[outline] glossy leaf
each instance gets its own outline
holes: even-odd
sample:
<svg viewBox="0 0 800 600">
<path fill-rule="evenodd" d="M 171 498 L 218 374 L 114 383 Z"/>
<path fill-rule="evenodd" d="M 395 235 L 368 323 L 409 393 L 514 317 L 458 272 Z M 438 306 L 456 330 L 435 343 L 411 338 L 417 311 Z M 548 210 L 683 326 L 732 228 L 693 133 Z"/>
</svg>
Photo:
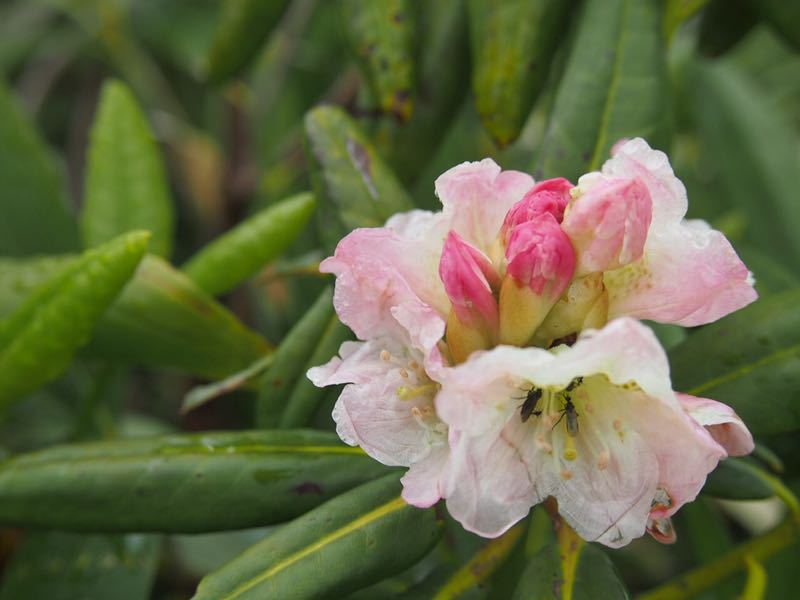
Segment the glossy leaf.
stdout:
<svg viewBox="0 0 800 600">
<path fill-rule="evenodd" d="M 145 256 L 130 283 L 100 319 L 86 351 L 89 355 L 147 366 L 181 371 L 213 379 L 217 379 L 243 370 L 262 357 L 270 349 L 264 339 L 244 326 L 233 314 L 195 286 L 191 280 L 164 261 L 154 256 Z M 0 317 L 19 306 L 37 285 L 60 268 L 76 261 L 74 256 L 66 256 L 0 260 Z"/>
<path fill-rule="evenodd" d="M 469 0 L 474 66 L 472 76 L 472 85 L 478 112 L 485 127 L 500 148 L 506 146 L 518 137 L 536 99 L 546 83 L 550 65 L 559 43 L 566 35 L 566 19 L 571 3 L 563 0 Z"/>
<path fill-rule="evenodd" d="M 174 211 L 167 178 L 158 146 L 148 122 L 130 89 L 123 82 L 112 80 L 104 84 L 91 132 L 91 141 L 88 152 L 81 226 L 84 243 L 88 246 L 95 246 L 133 229 L 144 229 L 153 233 L 150 244 L 151 252 L 163 256 L 169 255 L 172 245 Z"/>
<path fill-rule="evenodd" d="M 535 178 L 562 176 L 573 180 L 585 172 L 597 169 L 608 156 L 612 145 L 622 138 L 640 136 L 646 139 L 655 147 L 663 148 L 667 142 L 669 127 L 669 90 L 662 35 L 662 3 L 658 0 L 588 0 L 584 6 L 565 72 L 560 81 L 535 170 Z"/>
<path fill-rule="evenodd" d="M 797 430 L 800 425 L 800 290 L 760 298 L 756 303 L 690 335 L 687 340 L 669 351 L 673 385 L 676 390 L 699 396 L 712 398 L 732 406 L 745 422 L 753 433 L 757 435 Z"/>
<path fill-rule="evenodd" d="M 772 497 L 774 493 L 772 489 L 763 478 L 758 476 L 758 468 L 747 460 L 734 458 L 729 458 L 720 462 L 717 468 L 709 474 L 702 492 L 713 497 L 737 500 L 754 500 Z"/>
<path fill-rule="evenodd" d="M 6 568 L 0 589 L 0 600 L 64 600 L 113 598 L 117 600 L 145 600 L 151 597 L 151 590 L 158 566 L 160 541 L 159 536 L 147 535 L 110 536 L 106 535 L 77 535 L 59 532 L 28 532 Z"/>
<path fill-rule="evenodd" d="M 53 253 L 77 250 L 79 245 L 76 223 L 68 210 L 61 177 L 53 162 L 48 150 L 4 83 L 0 80 L 0 204 L 3 210 L 3 216 L 0 220 L 0 255 L 22 256 L 37 253 Z"/>
<path fill-rule="evenodd" d="M 800 172 L 800 158 L 796 153 L 797 139 L 787 119 L 772 108 L 756 87 L 730 64 L 697 62 L 690 71 L 688 86 L 695 120 L 710 163 L 719 174 L 719 191 L 727 196 L 728 202 L 739 208 L 748 217 L 748 236 L 788 267 L 795 269 L 800 262 L 800 238 L 796 234 L 800 226 L 800 202 L 796 202 L 794 173 Z"/>
<path fill-rule="evenodd" d="M 206 77 L 210 83 L 220 83 L 238 74 L 250 61 L 255 55 L 272 29 L 278 22 L 288 4 L 288 0 L 228 0 L 221 4 L 216 28 L 207 59 Z"/>
<path fill-rule="evenodd" d="M 305 369 L 326 328 L 335 317 L 332 301 L 332 290 L 327 288 L 303 317 L 299 320 L 274 352 L 272 365 L 261 380 L 256 412 L 256 424 L 262 428 L 276 427 L 287 402 L 298 380 L 305 377 Z"/>
<path fill-rule="evenodd" d="M 342 237 L 356 227 L 380 227 L 392 214 L 412 208 L 412 203 L 404 189 L 351 118 L 341 108 L 325 106 L 313 109 L 305 117 L 305 128 L 308 157 L 311 163 L 313 187 L 319 203 L 317 212 L 321 238 L 330 252 Z"/>
<path fill-rule="evenodd" d="M 149 233 L 135 232 L 118 238 L 84 254 L 78 261 L 59 272 L 40 287 L 0 324 L 0 408 L 58 376 L 68 365 L 77 349 L 87 342 L 97 321 L 132 276 L 146 249 Z"/>
<path fill-rule="evenodd" d="M 76 531 L 126 531 L 205 532 L 266 525 L 286 521 L 359 484 L 386 472 L 386 467 L 366 456 L 361 450 L 342 445 L 334 434 L 311 431 L 245 431 L 237 432 L 213 432 L 58 446 L 12 458 L 0 464 L 0 523 L 7 526 L 42 527 Z"/>
<path fill-rule="evenodd" d="M 279 423 L 281 428 L 299 427 L 307 425 L 319 406 L 322 400 L 329 391 L 325 388 L 318 388 L 306 377 L 301 375 L 288 398 Z M 333 316 L 329 321 L 324 331 L 319 339 L 318 344 L 305 366 L 303 372 L 304 373 L 310 368 L 327 362 L 338 353 L 340 347 L 343 342 L 352 339 L 353 335 L 349 328 L 342 324 L 337 317 Z"/>
<path fill-rule="evenodd" d="M 513 599 L 518 600 L 533 598 L 540 600 L 620 600 L 630 598 L 609 557 L 598 545 L 585 543 L 572 532 L 565 531 L 567 526 L 563 523 L 558 533 L 558 543 L 551 543 L 541 548 L 530 560 L 514 592 Z"/>
<path fill-rule="evenodd" d="M 219 295 L 227 292 L 257 272 L 278 255 L 302 232 L 314 209 L 315 203 L 313 195 L 309 193 L 301 193 L 261 211 L 225 233 L 195 254 L 181 269 L 202 289 L 212 295 Z"/>
<path fill-rule="evenodd" d="M 359 487 L 328 502 L 270 535 L 222 568 L 205 577 L 200 583 L 194 600 L 221 600 L 258 599 L 269 597 L 288 599 L 338 597 L 402 571 L 422 558 L 434 545 L 440 534 L 433 509 L 424 510 L 409 506 L 399 496 L 401 487 L 395 474 Z"/>
<path fill-rule="evenodd" d="M 342 3 L 344 26 L 352 48 L 380 109 L 387 114 L 391 114 L 404 121 L 411 117 L 413 104 L 412 99 L 414 80 L 414 62 L 412 53 L 413 23 L 408 0 L 385 0 L 378 2 L 371 0 L 346 0 Z"/>
</svg>

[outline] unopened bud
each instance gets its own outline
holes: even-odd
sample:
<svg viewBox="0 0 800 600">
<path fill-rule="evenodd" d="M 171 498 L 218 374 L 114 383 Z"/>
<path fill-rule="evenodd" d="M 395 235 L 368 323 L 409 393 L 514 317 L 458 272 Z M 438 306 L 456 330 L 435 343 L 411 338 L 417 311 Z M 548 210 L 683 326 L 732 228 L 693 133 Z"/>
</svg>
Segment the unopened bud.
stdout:
<svg viewBox="0 0 800 600">
<path fill-rule="evenodd" d="M 524 346 L 545 318 L 549 311 L 568 286 L 573 276 L 575 264 L 575 253 L 569 240 L 552 214 L 544 213 L 531 220 L 516 226 L 510 235 L 506 252 L 508 263 L 500 294 L 500 343 Z"/>
<path fill-rule="evenodd" d="M 638 179 L 607 177 L 596 172 L 582 177 L 579 182 L 577 198 L 570 204 L 561 226 L 573 242 L 577 255 L 576 275 L 582 275 L 616 269 L 637 260 L 642 256 L 652 216 L 652 201 L 647 187 Z"/>
<path fill-rule="evenodd" d="M 501 231 L 501 236 L 506 244 L 513 229 L 517 226 L 527 222 L 542 214 L 548 213 L 552 215 L 558 223 L 562 221 L 566 207 L 571 198 L 570 190 L 575 186 L 563 177 L 541 181 L 525 194 L 525 196 L 510 209 L 505 218 Z"/>
</svg>

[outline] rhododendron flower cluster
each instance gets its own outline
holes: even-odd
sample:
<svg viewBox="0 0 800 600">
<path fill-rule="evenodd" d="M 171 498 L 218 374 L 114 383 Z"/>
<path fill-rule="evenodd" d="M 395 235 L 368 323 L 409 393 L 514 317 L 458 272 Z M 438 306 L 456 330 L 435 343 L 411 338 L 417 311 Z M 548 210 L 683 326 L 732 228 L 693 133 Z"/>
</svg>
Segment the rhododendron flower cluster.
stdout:
<svg viewBox="0 0 800 600">
<path fill-rule="evenodd" d="M 434 187 L 443 207 L 441 212 L 412 211 L 392 217 L 383 228 L 357 229 L 343 239 L 320 269 L 336 275 L 334 302 L 339 318 L 353 330 L 360 341 L 344 343 L 337 358 L 308 372 L 315 385 L 346 384 L 333 412 L 340 438 L 388 465 L 409 467 L 403 478 L 403 497 L 411 504 L 427 507 L 444 498 L 449 512 L 469 530 L 488 537 L 500 535 L 547 497 L 556 499 L 560 515 L 584 538 L 617 547 L 648 531 L 663 542 L 673 539 L 669 517 L 699 493 L 707 475 L 724 456 L 750 453 L 754 444 L 746 427 L 727 405 L 673 392 L 666 355 L 651 331 L 636 319 L 646 319 L 689 326 L 711 322 L 755 300 L 750 274 L 724 236 L 701 221 L 686 221 L 687 195 L 664 154 L 635 139 L 618 143 L 602 170 L 584 175 L 574 184 L 562 178 L 535 183 L 527 173 L 501 170 L 491 159 L 456 166 L 438 178 Z"/>
</svg>

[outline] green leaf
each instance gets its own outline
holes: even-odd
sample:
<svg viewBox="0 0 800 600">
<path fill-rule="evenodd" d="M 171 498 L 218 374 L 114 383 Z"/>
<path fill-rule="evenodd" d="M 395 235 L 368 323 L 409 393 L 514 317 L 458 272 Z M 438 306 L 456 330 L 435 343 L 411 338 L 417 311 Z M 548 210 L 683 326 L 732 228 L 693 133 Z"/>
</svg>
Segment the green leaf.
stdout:
<svg viewBox="0 0 800 600">
<path fill-rule="evenodd" d="M 221 11 L 209 52 L 205 71 L 207 80 L 212 83 L 220 83 L 238 74 L 251 60 L 256 54 L 272 29 L 278 22 L 288 4 L 288 0 L 228 0 L 221 4 Z"/>
<path fill-rule="evenodd" d="M 349 42 L 380 109 L 385 113 L 394 115 L 405 122 L 412 114 L 412 97 L 415 67 L 412 53 L 413 23 L 407 0 L 384 0 L 378 3 L 371 0 L 345 0 L 342 5 L 344 22 Z"/>
<path fill-rule="evenodd" d="M 775 493 L 765 480 L 757 474 L 758 468 L 747 460 L 735 458 L 728 458 L 720 462 L 716 469 L 709 474 L 702 491 L 709 496 L 735 500 L 754 500 L 772 497 Z"/>
<path fill-rule="evenodd" d="M 401 486 L 394 474 L 355 489 L 328 502 L 277 531 L 219 570 L 205 577 L 200 583 L 194 600 L 221 600 L 274 598 L 291 599 L 326 597 L 339 597 L 406 569 L 425 555 L 434 545 L 441 533 L 433 508 L 423 510 L 409 506 L 399 496 Z"/>
<path fill-rule="evenodd" d="M 692 334 L 682 343 L 669 352 L 673 385 L 676 390 L 721 401 L 731 406 L 745 422 L 753 433 L 759 435 L 797 430 L 800 424 L 800 289 L 760 299 L 754 304 Z"/>
<path fill-rule="evenodd" d="M 800 51 L 800 3 L 795 1 L 779 0 L 750 0 L 755 10 L 759 13 L 763 20 L 767 23 L 789 44 L 797 51 Z"/>
<path fill-rule="evenodd" d="M 800 288 L 800 277 L 768 255 L 748 245 L 737 245 L 737 252 L 742 260 L 753 274 L 755 281 L 755 287 L 760 296 L 778 293 Z"/>
<path fill-rule="evenodd" d="M 270 349 L 265 340 L 247 328 L 229 311 L 195 286 L 191 280 L 164 261 L 154 256 L 145 256 L 130 283 L 100 319 L 86 353 L 100 358 L 123 361 L 158 368 L 172 369 L 213 379 L 217 379 L 243 370 L 262 357 Z M 75 256 L 66 256 L 0 260 L 0 317 L 20 305 L 36 286 L 59 269 L 76 261 Z"/>
<path fill-rule="evenodd" d="M 570 2 L 563 0 L 470 0 L 469 4 L 474 66 L 472 76 L 472 85 L 478 111 L 484 126 L 498 145 L 503 148 L 517 138 L 539 94 L 544 87 L 558 42 L 565 37 L 565 28 Z"/>
<path fill-rule="evenodd" d="M 225 233 L 194 255 L 181 269 L 202 289 L 212 295 L 219 295 L 227 292 L 257 272 L 278 255 L 302 232 L 314 209 L 315 203 L 313 195 L 309 193 L 301 193 L 261 211 Z"/>
<path fill-rule="evenodd" d="M 518 600 L 533 598 L 540 600 L 618 600 L 630 598 L 628 593 L 608 555 L 596 545 L 585 543 L 562 522 L 558 535 L 558 542 L 552 542 L 541 548 L 530 560 L 514 592 L 513 599 Z"/>
<path fill-rule="evenodd" d="M 147 120 L 130 89 L 121 81 L 109 80 L 103 87 L 91 132 L 91 142 L 88 150 L 83 210 L 81 216 L 81 226 L 84 243 L 88 246 L 96 246 L 130 230 L 145 229 L 152 233 L 150 248 L 155 255 L 167 256 L 171 252 L 174 222 L 173 207 L 167 178 L 159 149 Z"/>
<path fill-rule="evenodd" d="M 6 568 L 0 590 L 0 600 L 64 600 L 113 598 L 117 600 L 145 600 L 149 598 L 157 569 L 160 551 L 160 536 L 130 535 L 124 536 L 78 535 L 56 532 L 28 532 Z"/>
<path fill-rule="evenodd" d="M 342 237 L 356 227 L 380 227 L 393 214 L 414 208 L 406 192 L 354 122 L 341 108 L 323 105 L 307 113 L 305 120 L 307 152 L 311 165 L 313 187 L 319 202 L 317 213 L 321 236 L 327 249 L 332 250 Z"/>
<path fill-rule="evenodd" d="M 166 368 L 216 379 L 245 369 L 270 349 L 262 337 L 246 328 L 237 317 L 201 290 L 187 277 L 157 257 L 147 256 L 141 265 L 134 279 L 111 307 L 101 322 L 88 349 L 89 353 L 95 356 L 159 368 Z"/>
<path fill-rule="evenodd" d="M 60 174 L 55 167 L 48 150 L 4 83 L 0 80 L 0 204 L 3 209 L 3 216 L 0 220 L 0 254 L 18 256 L 39 253 L 53 253 L 77 250 L 79 246 L 77 228 L 73 217 L 68 211 Z"/>
<path fill-rule="evenodd" d="M 661 24 L 662 4 L 659 0 L 586 0 L 565 72 L 559 85 L 536 166 L 536 178 L 562 176 L 573 180 L 585 172 L 597 169 L 608 156 L 612 145 L 622 138 L 642 136 L 654 147 L 664 147 L 668 141 L 669 123 L 669 89 Z"/>
<path fill-rule="evenodd" d="M 259 428 L 268 428 L 277 426 L 281 415 L 298 379 L 305 376 L 305 369 L 326 328 L 335 316 L 332 301 L 332 290 L 327 287 L 308 311 L 294 326 L 274 352 L 272 365 L 260 382 L 260 391 L 256 411 L 256 423 Z"/>
<path fill-rule="evenodd" d="M 115 532 L 134 531 L 205 532 L 266 525 L 286 521 L 359 484 L 386 472 L 386 468 L 357 449 L 342 445 L 335 434 L 312 431 L 243 431 L 239 432 L 211 432 L 58 446 L 8 459 L 0 465 L 0 523 L 13 526 L 54 528 L 74 531 Z"/>
<path fill-rule="evenodd" d="M 794 271 L 800 262 L 800 237 L 796 233 L 800 227 L 800 202 L 796 201 L 795 182 L 791 174 L 800 171 L 800 159 L 797 153 L 797 137 L 788 119 L 773 108 L 756 87 L 731 65 L 718 62 L 713 64 L 697 61 L 689 71 L 689 81 L 685 88 L 689 93 L 694 117 L 711 166 L 719 173 L 719 192 L 748 217 L 748 238 Z"/>
<path fill-rule="evenodd" d="M 185 414 L 220 396 L 244 387 L 264 373 L 270 366 L 274 359 L 274 352 L 265 355 L 246 368 L 223 379 L 204 385 L 197 386 L 188 392 L 183 399 L 180 410 L 181 414 Z"/>
<path fill-rule="evenodd" d="M 306 376 L 302 375 L 297 381 L 287 401 L 281 416 L 279 424 L 281 428 L 302 427 L 308 423 L 318 408 L 322 400 L 328 392 L 328 388 L 317 388 Z M 353 338 L 351 330 L 340 322 L 335 314 L 329 321 L 314 351 L 303 369 L 303 374 L 309 369 L 326 363 L 337 354 L 342 343 Z"/>
<path fill-rule="evenodd" d="M 58 376 L 68 365 L 77 349 L 87 342 L 97 321 L 132 276 L 146 249 L 149 233 L 135 232 L 118 238 L 94 250 L 86 252 L 78 261 L 59 272 L 40 287 L 1 324 L 0 336 L 0 408 Z"/>
</svg>

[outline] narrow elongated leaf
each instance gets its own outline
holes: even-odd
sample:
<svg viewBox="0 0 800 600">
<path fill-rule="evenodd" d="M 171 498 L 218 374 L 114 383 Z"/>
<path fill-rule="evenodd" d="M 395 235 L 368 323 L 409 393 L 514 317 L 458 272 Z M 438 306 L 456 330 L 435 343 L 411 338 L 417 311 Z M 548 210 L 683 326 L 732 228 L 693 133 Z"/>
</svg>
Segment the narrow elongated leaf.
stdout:
<svg viewBox="0 0 800 600">
<path fill-rule="evenodd" d="M 796 234 L 800 226 L 800 203 L 796 198 L 795 173 L 800 172 L 800 159 L 797 154 L 797 139 L 788 120 L 771 106 L 758 89 L 730 64 L 697 62 L 689 71 L 689 93 L 694 116 L 710 163 L 720 175 L 720 188 L 727 198 L 748 217 L 748 236 L 758 242 L 758 247 L 770 252 L 773 257 L 795 271 L 800 261 L 800 238 Z"/>
<path fill-rule="evenodd" d="M 535 170 L 537 178 L 561 176 L 573 179 L 586 172 L 598 168 L 609 154 L 612 145 L 622 138 L 640 136 L 648 140 L 654 147 L 665 147 L 669 126 L 669 93 L 661 26 L 662 4 L 659 0 L 588 0 L 584 6 L 573 47 L 557 93 Z"/>
<path fill-rule="evenodd" d="M 404 570 L 424 556 L 437 540 L 440 534 L 433 509 L 422 510 L 407 505 L 399 495 L 401 486 L 394 474 L 355 489 L 328 502 L 277 531 L 219 570 L 210 574 L 201 581 L 193 600 L 220 600 L 277 598 L 288 599 L 338 597 Z"/>
<path fill-rule="evenodd" d="M 412 204 L 406 192 L 351 118 L 341 108 L 324 106 L 313 109 L 306 115 L 305 126 L 308 155 L 311 163 L 313 187 L 319 203 L 317 212 L 321 237 L 328 250 L 332 250 L 341 238 L 354 228 L 382 226 L 388 218 L 397 212 L 412 209 Z"/>
<path fill-rule="evenodd" d="M 263 356 L 270 349 L 265 340 L 245 327 L 233 314 L 195 286 L 191 280 L 164 261 L 154 256 L 146 256 L 129 284 L 98 322 L 92 339 L 85 351 L 90 355 L 152 367 L 172 369 L 215 379 L 243 370 Z M 62 267 L 76 262 L 75 256 L 63 256 L 0 260 L 0 316 L 7 314 L 21 304 L 35 287 Z"/>
<path fill-rule="evenodd" d="M 669 352 L 673 385 L 676 390 L 721 401 L 733 407 L 754 434 L 769 434 L 796 430 L 800 425 L 800 307 L 800 289 L 760 299 L 754 304 L 692 334 L 683 342 Z"/>
<path fill-rule="evenodd" d="M 244 326 L 236 316 L 199 289 L 184 275 L 156 257 L 147 256 L 142 263 L 131 285 L 126 288 L 105 316 L 88 349 L 92 355 L 149 366 L 173 369 L 212 378 L 219 378 L 244 369 L 270 348 L 264 339 Z"/>
<path fill-rule="evenodd" d="M 79 244 L 76 223 L 68 211 L 61 178 L 52 162 L 52 158 L 31 124 L 18 105 L 6 85 L 0 80 L 0 204 L 3 208 L 3 216 L 0 220 L 0 255 L 22 256 L 35 253 L 53 253 L 78 250 Z"/>
<path fill-rule="evenodd" d="M 0 600 L 64 600 L 112 598 L 116 600 L 145 600 L 149 598 L 158 566 L 160 537 L 151 535 L 104 536 L 98 535 L 77 535 L 58 532 L 27 532 L 21 546 L 15 553 L 5 570 L 0 591 Z"/>
<path fill-rule="evenodd" d="M 553 542 L 541 548 L 530 560 L 514 592 L 514 600 L 534 598 L 541 600 L 621 600 L 629 598 L 627 591 L 608 556 L 596 545 L 584 543 L 571 531 L 565 531 L 565 523 L 558 534 L 558 543 Z"/>
<path fill-rule="evenodd" d="M 366 456 L 361 450 L 342 445 L 335 434 L 311 431 L 248 431 L 240 432 L 216 432 L 58 446 L 12 458 L 0 464 L 0 521 L 3 525 L 44 527 L 76 531 L 142 531 L 193 532 L 214 531 L 279 523 L 300 515 L 346 490 L 386 472 L 386 467 Z"/>
<path fill-rule="evenodd" d="M 111 80 L 104 85 L 92 129 L 87 161 L 83 211 L 81 215 L 81 226 L 84 243 L 88 246 L 95 246 L 133 229 L 144 229 L 153 233 L 150 244 L 151 252 L 163 256 L 169 255 L 172 245 L 174 211 L 167 179 L 159 149 L 146 118 L 129 88 L 122 82 Z"/>
<path fill-rule="evenodd" d="M 213 83 L 219 83 L 234 76 L 250 62 L 282 15 L 289 0 L 228 0 L 221 4 L 221 12 L 218 18 L 218 23 L 208 55 L 206 69 L 206 78 Z"/>
<path fill-rule="evenodd" d="M 565 37 L 565 23 L 571 2 L 562 0 L 470 0 L 469 4 L 474 66 L 472 77 L 472 85 L 478 111 L 484 126 L 498 145 L 503 148 L 518 137 L 536 99 L 544 86 L 558 42 Z"/>
<path fill-rule="evenodd" d="M 414 80 L 414 62 L 412 52 L 413 24 L 407 0 L 384 0 L 380 2 L 369 0 L 344 0 L 343 5 L 343 15 L 350 44 L 364 73 L 379 107 L 383 112 L 394 115 L 406 121 L 412 114 L 412 96 Z"/>
<path fill-rule="evenodd" d="M 146 249 L 149 233 L 135 232 L 121 237 L 85 254 L 76 262 L 54 276 L 38 289 L 1 324 L 0 336 L 0 408 L 55 377 L 65 369 L 76 350 L 87 342 L 98 319 L 116 297 L 133 274 Z"/>
<path fill-rule="evenodd" d="M 284 428 L 299 427 L 306 425 L 317 410 L 321 401 L 329 390 L 316 387 L 308 378 L 301 375 L 297 381 L 287 401 L 280 420 L 280 426 Z M 343 342 L 352 339 L 353 335 L 349 328 L 344 325 L 339 321 L 338 317 L 334 315 L 329 321 L 321 337 L 315 350 L 304 367 L 303 373 L 312 367 L 326 363 L 337 354 L 339 348 Z"/>
<path fill-rule="evenodd" d="M 332 301 L 332 290 L 327 288 L 303 317 L 291 330 L 275 351 L 274 359 L 271 366 L 261 381 L 256 413 L 256 422 L 259 428 L 268 428 L 276 426 L 298 379 L 305 376 L 305 369 L 326 328 L 335 316 Z"/>
<path fill-rule="evenodd" d="M 202 289 L 212 295 L 219 295 L 229 291 L 257 272 L 278 255 L 299 235 L 311 216 L 315 205 L 314 197 L 309 193 L 302 193 L 267 208 L 236 226 L 202 249 L 183 266 L 183 271 Z"/>
</svg>

